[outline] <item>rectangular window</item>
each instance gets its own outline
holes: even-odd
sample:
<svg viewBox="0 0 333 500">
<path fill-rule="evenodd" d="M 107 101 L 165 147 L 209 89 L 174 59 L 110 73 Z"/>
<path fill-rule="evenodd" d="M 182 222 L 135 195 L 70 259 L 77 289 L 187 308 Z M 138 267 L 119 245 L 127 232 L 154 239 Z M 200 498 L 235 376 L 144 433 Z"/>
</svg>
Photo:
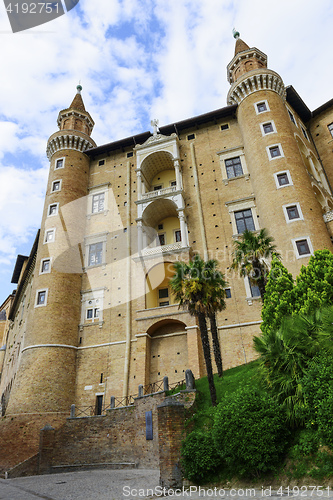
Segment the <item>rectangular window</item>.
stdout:
<svg viewBox="0 0 333 500">
<path fill-rule="evenodd" d="M 89 253 L 88 266 L 91 266 L 98 265 L 102 264 L 103 247 L 103 243 L 101 242 L 89 245 Z"/>
<path fill-rule="evenodd" d="M 176 230 L 175 233 L 175 241 L 177 242 L 181 242 L 181 232 L 180 230 Z"/>
<path fill-rule="evenodd" d="M 45 290 L 39 290 L 38 292 L 37 290 L 36 305 L 37 306 L 44 306 L 46 305 L 46 301 L 47 291 Z"/>
<path fill-rule="evenodd" d="M 163 230 L 164 227 L 162 223 L 160 224 L 158 224 L 158 230 Z"/>
<path fill-rule="evenodd" d="M 254 297 L 259 297 L 261 296 L 259 288 L 255 281 L 249 279 L 250 288 L 251 292 L 251 296 Z"/>
<path fill-rule="evenodd" d="M 279 189 L 293 185 L 293 183 L 289 170 L 287 170 L 283 171 L 277 172 L 273 174 L 277 190 L 278 189 Z"/>
<path fill-rule="evenodd" d="M 55 168 L 58 169 L 63 168 L 64 166 L 64 159 L 58 159 L 56 162 Z"/>
<path fill-rule="evenodd" d="M 100 194 L 93 195 L 92 202 L 92 213 L 104 212 L 104 205 L 105 195 L 104 193 L 100 193 Z"/>
<path fill-rule="evenodd" d="M 270 156 L 272 159 L 275 158 L 282 156 L 281 155 L 280 147 L 277 145 L 278 146 L 269 147 L 269 150 Z"/>
<path fill-rule="evenodd" d="M 308 136 L 306 131 L 302 126 L 301 128 L 302 132 L 305 138 L 308 140 Z"/>
<path fill-rule="evenodd" d="M 53 242 L 55 239 L 55 229 L 50 229 L 45 232 L 45 237 L 44 242 L 46 243 Z"/>
<path fill-rule="evenodd" d="M 230 288 L 226 288 L 225 291 L 225 295 L 226 299 L 232 298 L 231 297 L 231 290 Z"/>
<path fill-rule="evenodd" d="M 191 134 L 187 136 L 187 140 L 191 140 L 195 139 L 195 134 Z"/>
<path fill-rule="evenodd" d="M 87 319 L 99 318 L 99 308 L 90 308 L 86 310 L 86 315 Z"/>
<path fill-rule="evenodd" d="M 245 230 L 254 231 L 255 229 L 252 213 L 252 209 L 245 209 L 247 210 L 243 210 L 235 212 L 234 212 L 238 234 L 242 234 Z"/>
<path fill-rule="evenodd" d="M 333 121 L 332 123 L 328 125 L 328 128 L 332 137 L 333 137 Z"/>
<path fill-rule="evenodd" d="M 294 205 L 286 208 L 288 218 L 290 219 L 288 220 L 299 219 L 300 217 L 297 206 L 295 205 Z"/>
<path fill-rule="evenodd" d="M 308 255 L 311 253 L 307 239 L 302 239 L 304 240 L 299 240 L 295 242 L 296 244 L 297 250 L 299 255 Z"/>
<path fill-rule="evenodd" d="M 43 259 L 41 265 L 41 273 L 49 273 L 50 271 L 51 262 L 50 259 Z"/>
<path fill-rule="evenodd" d="M 273 126 L 271 122 L 268 123 L 264 124 L 263 125 L 263 130 L 265 134 L 268 134 L 274 132 L 274 130 Z"/>
<path fill-rule="evenodd" d="M 257 103 L 257 112 L 260 113 L 267 111 L 267 107 L 266 102 L 260 102 L 262 103 Z"/>
<path fill-rule="evenodd" d="M 225 165 L 228 179 L 237 177 L 243 175 L 243 171 L 241 163 L 240 157 L 236 157 L 229 159 L 225 160 Z"/>
<path fill-rule="evenodd" d="M 287 224 L 288 223 L 299 220 L 304 220 L 300 204 L 299 203 L 295 203 L 292 205 L 290 204 L 282 206 L 284 213 Z"/>
<path fill-rule="evenodd" d="M 287 173 L 285 172 L 286 173 L 277 174 L 277 179 L 279 186 L 289 185 L 289 179 Z"/>
<path fill-rule="evenodd" d="M 168 288 L 162 288 L 164 289 L 159 289 L 159 299 L 161 299 L 168 298 L 169 296 L 169 292 Z"/>
<path fill-rule="evenodd" d="M 176 186 L 176 180 L 172 180 L 174 181 L 170 181 L 170 185 L 171 187 Z"/>
<path fill-rule="evenodd" d="M 98 165 L 101 166 L 105 164 L 105 160 L 103 159 L 104 160 L 99 160 L 99 161 Z"/>
<path fill-rule="evenodd" d="M 57 215 L 58 211 L 58 203 L 54 204 L 49 205 L 48 213 L 48 217 L 49 216 Z"/>
<path fill-rule="evenodd" d="M 293 123 L 296 125 L 296 122 L 294 116 L 288 108 L 288 112 L 290 119 L 292 122 Z"/>
<path fill-rule="evenodd" d="M 61 181 L 59 180 L 55 180 L 57 181 L 53 181 L 52 186 L 52 192 L 55 192 L 60 191 L 61 183 Z"/>
<path fill-rule="evenodd" d="M 162 234 L 160 234 L 158 235 L 159 241 L 160 246 L 162 246 L 166 244 L 165 235 L 163 232 Z"/>
<path fill-rule="evenodd" d="M 158 186 L 154 186 L 153 189 L 155 191 L 161 190 L 162 189 L 162 185 L 156 185 Z"/>
<path fill-rule="evenodd" d="M 229 129 L 229 124 L 222 124 L 221 127 L 222 132 L 223 131 Z"/>
<path fill-rule="evenodd" d="M 169 300 L 164 300 L 169 298 L 169 292 L 168 288 L 163 288 L 165 289 L 160 289 L 158 290 L 159 300 L 159 306 L 161 307 L 170 305 L 169 304 Z"/>
</svg>

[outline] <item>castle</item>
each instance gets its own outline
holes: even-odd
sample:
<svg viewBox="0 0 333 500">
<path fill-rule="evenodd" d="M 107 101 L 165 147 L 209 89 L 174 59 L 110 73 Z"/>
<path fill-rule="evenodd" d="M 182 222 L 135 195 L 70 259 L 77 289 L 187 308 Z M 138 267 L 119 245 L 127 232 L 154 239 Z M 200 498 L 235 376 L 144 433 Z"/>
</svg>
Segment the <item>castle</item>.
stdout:
<svg viewBox="0 0 333 500">
<path fill-rule="evenodd" d="M 7 298 L 0 308 L 0 394 L 3 415 L 46 415 L 49 421 L 54 414 L 68 416 L 71 404 L 95 407 L 98 414 L 111 396 L 124 397 L 137 393 L 138 384 L 147 385 L 168 376 L 171 383 L 181 380 L 188 367 L 197 378 L 205 374 L 199 330 L 195 319 L 175 304 L 168 285 L 175 260 L 188 260 L 197 252 L 203 257 L 216 259 L 227 280 L 226 309 L 217 315 L 224 369 L 255 359 L 251 338 L 260 333 L 261 302 L 257 285 L 247 278 L 241 278 L 231 271 L 233 243 L 246 228 L 256 232 L 265 227 L 274 240 L 285 264 L 294 277 L 316 249 L 332 248 L 333 226 L 333 168 L 332 155 L 333 133 L 333 99 L 311 112 L 292 86 L 286 88 L 279 74 L 267 68 L 267 56 L 256 48 L 251 48 L 236 34 L 235 54 L 227 68 L 227 77 L 230 84 L 226 107 L 159 128 L 156 120 L 152 122 L 153 130 L 97 147 L 91 135 L 95 123 L 85 108 L 79 85 L 71 106 L 59 112 L 58 129 L 49 139 L 47 146 L 50 168 L 41 227 L 29 256 L 18 255 L 12 280 L 17 286 L 16 293 Z"/>
</svg>

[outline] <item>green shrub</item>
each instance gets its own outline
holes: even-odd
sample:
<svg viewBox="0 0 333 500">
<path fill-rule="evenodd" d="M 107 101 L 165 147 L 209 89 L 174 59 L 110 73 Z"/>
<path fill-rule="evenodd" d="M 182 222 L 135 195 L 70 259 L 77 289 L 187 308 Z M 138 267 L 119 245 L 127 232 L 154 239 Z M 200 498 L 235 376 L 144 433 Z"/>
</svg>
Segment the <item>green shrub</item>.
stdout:
<svg viewBox="0 0 333 500">
<path fill-rule="evenodd" d="M 319 445 L 319 441 L 318 434 L 315 428 L 310 429 L 302 429 L 297 432 L 295 436 L 295 442 L 290 451 L 289 454 L 290 457 L 299 460 L 303 457 L 311 455 L 317 452 Z"/>
<path fill-rule="evenodd" d="M 286 417 L 282 408 L 268 395 L 249 389 L 243 389 L 231 396 L 226 398 L 218 405 L 215 415 L 213 434 L 215 445 L 221 457 L 225 461 L 227 466 L 240 476 L 259 476 L 264 472 L 272 471 L 280 464 L 287 445 L 289 433 L 285 423 Z"/>
<path fill-rule="evenodd" d="M 320 440 L 321 444 L 326 445 L 333 449 L 333 358 L 325 353 L 319 353 L 312 361 L 305 375 L 302 380 L 303 391 L 306 403 L 303 412 L 306 428 L 317 435 Z"/>
<path fill-rule="evenodd" d="M 194 482 L 199 484 L 204 480 L 208 480 L 210 475 L 214 473 L 221 465 L 222 461 L 216 449 L 210 429 L 205 432 L 194 431 L 189 434 L 183 442 L 182 447 L 182 465 L 185 477 Z"/>
</svg>

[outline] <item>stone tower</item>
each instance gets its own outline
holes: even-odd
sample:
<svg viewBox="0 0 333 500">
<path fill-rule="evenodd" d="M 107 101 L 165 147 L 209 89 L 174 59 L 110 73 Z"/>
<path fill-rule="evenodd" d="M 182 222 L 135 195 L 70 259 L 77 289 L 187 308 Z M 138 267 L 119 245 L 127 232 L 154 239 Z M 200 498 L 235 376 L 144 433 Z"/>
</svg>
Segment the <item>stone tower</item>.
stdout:
<svg viewBox="0 0 333 500">
<path fill-rule="evenodd" d="M 94 124 L 93 120 L 85 108 L 81 95 L 82 88 L 79 84 L 75 97 L 69 108 L 60 111 L 58 118 L 59 131 L 55 133 L 49 138 L 47 146 L 47 155 L 50 161 L 50 167 L 35 268 L 35 275 L 31 292 L 30 308 L 24 345 L 21 351 L 20 366 L 10 398 L 7 414 L 67 412 L 74 400 L 76 369 L 76 351 L 78 343 L 78 326 L 80 318 L 80 298 L 82 271 L 82 245 L 86 213 L 86 196 L 88 192 L 89 168 L 89 159 L 84 151 L 97 145 L 90 137 Z"/>
<path fill-rule="evenodd" d="M 237 104 L 237 117 L 244 144 L 244 148 L 258 213 L 259 228 L 269 228 L 270 234 L 278 245 L 283 261 L 294 274 L 299 272 L 299 257 L 321 248 L 332 248 L 323 217 L 323 208 L 317 196 L 312 179 L 319 179 L 328 190 L 327 181 L 318 160 L 311 152 L 312 144 L 309 134 L 304 127 L 297 126 L 295 118 L 286 101 L 286 90 L 280 75 L 267 68 L 267 56 L 256 48 L 251 48 L 239 37 L 239 33 L 235 32 L 236 43 L 234 56 L 227 68 L 228 80 L 231 85 L 227 99 L 229 105 Z"/>
</svg>

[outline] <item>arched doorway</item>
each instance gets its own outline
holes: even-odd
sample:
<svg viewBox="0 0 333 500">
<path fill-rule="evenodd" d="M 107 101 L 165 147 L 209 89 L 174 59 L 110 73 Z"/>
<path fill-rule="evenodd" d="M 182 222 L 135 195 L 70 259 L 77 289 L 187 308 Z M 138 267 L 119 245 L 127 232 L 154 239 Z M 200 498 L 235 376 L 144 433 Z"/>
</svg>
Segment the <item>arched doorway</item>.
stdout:
<svg viewBox="0 0 333 500">
<path fill-rule="evenodd" d="M 176 320 L 169 320 L 165 319 L 152 326 L 147 333 L 151 336 L 150 345 L 150 383 L 161 380 L 164 376 L 168 376 L 170 384 L 177 382 L 185 378 L 185 371 L 188 367 L 188 357 L 187 336 L 185 324 Z"/>
</svg>

